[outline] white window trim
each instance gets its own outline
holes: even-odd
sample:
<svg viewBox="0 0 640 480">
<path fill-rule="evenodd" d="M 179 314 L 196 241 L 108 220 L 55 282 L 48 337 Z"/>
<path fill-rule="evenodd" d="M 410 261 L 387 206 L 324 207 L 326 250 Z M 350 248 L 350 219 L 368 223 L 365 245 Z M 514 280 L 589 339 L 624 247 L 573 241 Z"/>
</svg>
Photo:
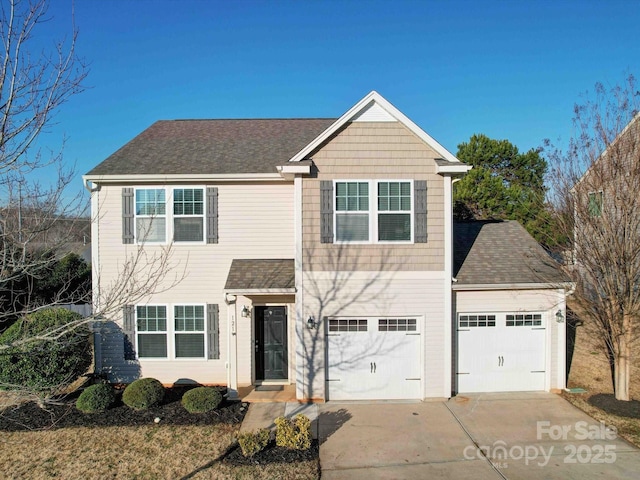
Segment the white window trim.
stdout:
<svg viewBox="0 0 640 480">
<path fill-rule="evenodd" d="M 136 358 L 145 361 L 165 361 L 170 360 L 170 352 L 171 350 L 169 334 L 169 322 L 171 321 L 169 311 L 169 305 L 165 304 L 157 304 L 138 304 L 134 306 L 134 320 L 136 347 Z M 138 326 L 138 307 L 165 307 L 166 311 L 166 329 L 163 331 L 139 331 Z M 166 337 L 166 343 L 167 357 L 141 357 L 139 354 L 139 335 L 149 335 L 151 334 L 164 334 Z"/>
<path fill-rule="evenodd" d="M 168 304 L 160 303 L 138 304 L 134 305 L 134 325 L 135 329 L 134 333 L 136 341 L 136 358 L 141 361 L 150 362 L 165 362 L 170 361 L 183 362 L 208 360 L 208 351 L 209 345 L 207 325 L 207 304 L 198 302 L 188 303 L 182 303 Z M 175 328 L 175 306 L 202 306 L 204 310 L 204 331 L 190 332 L 177 331 Z M 165 307 L 167 312 L 166 317 L 166 331 L 145 332 L 147 331 L 140 332 L 138 329 L 138 321 L 137 308 L 142 307 Z M 204 356 L 200 357 L 177 357 L 175 336 L 177 333 L 200 334 L 204 335 Z M 144 335 L 147 334 L 162 334 L 166 335 L 167 357 L 140 357 L 139 352 L 139 348 L 138 335 Z"/>
<path fill-rule="evenodd" d="M 208 357 L 207 312 L 207 305 L 203 303 L 180 303 L 171 305 L 172 319 L 171 329 L 172 331 L 172 339 L 173 347 L 172 352 L 174 360 L 179 361 L 206 360 Z M 175 307 L 179 307 L 181 306 L 202 306 L 204 315 L 203 322 L 203 331 L 180 331 L 175 328 Z M 175 341 L 176 334 L 202 334 L 204 339 L 204 349 L 202 357 L 178 357 L 176 352 L 177 344 L 176 339 Z"/>
<path fill-rule="evenodd" d="M 166 187 L 149 186 L 147 187 L 134 187 L 134 194 L 133 204 L 134 212 L 134 234 L 135 244 L 140 245 L 147 244 L 162 245 L 168 243 L 169 233 L 169 226 L 168 203 Z M 137 203 L 138 191 L 145 191 L 148 190 L 163 190 L 165 193 L 165 215 L 139 215 L 137 212 Z M 138 232 L 138 218 L 143 219 L 149 219 L 153 222 L 155 218 L 165 218 L 165 237 L 163 241 L 151 241 L 144 238 L 140 240 Z"/>
<path fill-rule="evenodd" d="M 415 221 L 415 204 L 414 181 L 411 179 L 385 179 L 337 179 L 333 181 L 333 232 L 335 244 L 351 244 L 353 245 L 362 244 L 405 245 L 414 243 Z M 346 241 L 337 239 L 337 217 L 338 213 L 337 206 L 337 183 L 367 183 L 369 187 L 369 210 L 366 212 L 369 216 L 369 241 Z M 410 216 L 410 240 L 392 241 L 387 240 L 385 241 L 378 240 L 378 214 L 395 213 L 408 213 L 405 211 L 401 212 L 391 211 L 378 211 L 378 184 L 389 182 L 410 183 L 410 203 L 411 207 L 409 212 Z M 353 212 L 364 214 L 365 211 Z"/>
<path fill-rule="evenodd" d="M 206 244 L 206 232 L 207 198 L 207 194 L 206 187 L 202 185 L 184 185 L 178 186 L 171 187 L 171 193 L 170 198 L 167 199 L 168 206 L 167 210 L 169 210 L 169 204 L 170 206 L 170 212 L 171 224 L 170 229 L 172 242 L 175 244 L 186 245 L 199 245 Z M 175 190 L 198 190 L 198 189 L 202 190 L 203 213 L 199 215 L 194 214 L 192 215 L 174 215 L 174 206 Z M 202 218 L 202 241 L 176 241 L 174 238 L 175 232 L 174 223 L 176 218 Z"/>
<path fill-rule="evenodd" d="M 142 245 L 146 244 L 153 245 L 166 245 L 170 244 L 183 245 L 203 245 L 207 244 L 206 234 L 207 224 L 207 193 L 206 186 L 202 185 L 182 185 L 169 187 L 145 186 L 134 187 L 134 235 L 136 245 Z M 190 189 L 194 190 L 199 189 L 203 191 L 203 213 L 200 215 L 174 215 L 174 190 Z M 165 215 L 138 215 L 136 202 L 137 196 L 137 192 L 143 190 L 164 190 L 165 194 Z M 202 218 L 202 241 L 174 241 L 174 235 L 175 231 L 174 222 L 175 218 Z M 149 218 L 153 219 L 156 217 L 165 219 L 165 237 L 164 241 L 150 241 L 146 239 L 139 239 L 137 221 L 138 218 Z"/>
</svg>

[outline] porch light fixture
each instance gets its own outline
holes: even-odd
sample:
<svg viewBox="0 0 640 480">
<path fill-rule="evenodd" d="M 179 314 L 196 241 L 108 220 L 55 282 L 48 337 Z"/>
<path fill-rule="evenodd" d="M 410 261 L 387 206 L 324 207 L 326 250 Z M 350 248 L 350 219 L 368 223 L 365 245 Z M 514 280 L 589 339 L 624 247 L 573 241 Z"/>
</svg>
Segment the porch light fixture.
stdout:
<svg viewBox="0 0 640 480">
<path fill-rule="evenodd" d="M 563 323 L 564 321 L 564 316 L 561 310 L 558 310 L 555 315 L 557 323 Z"/>
<path fill-rule="evenodd" d="M 241 312 L 241 316 L 245 318 L 251 317 L 250 316 L 251 310 L 245 305 L 244 305 Z"/>
<path fill-rule="evenodd" d="M 312 330 L 316 328 L 316 323 L 313 317 L 311 316 L 310 315 L 307 321 L 307 328 L 310 330 Z"/>
</svg>

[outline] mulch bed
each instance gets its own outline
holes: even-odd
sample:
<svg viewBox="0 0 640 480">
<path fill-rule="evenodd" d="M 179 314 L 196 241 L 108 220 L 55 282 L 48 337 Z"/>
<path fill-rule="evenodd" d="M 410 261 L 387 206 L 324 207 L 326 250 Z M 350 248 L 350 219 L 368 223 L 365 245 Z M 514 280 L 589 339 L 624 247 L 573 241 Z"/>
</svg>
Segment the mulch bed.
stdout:
<svg viewBox="0 0 640 480">
<path fill-rule="evenodd" d="M 115 406 L 103 413 L 85 414 L 75 408 L 75 403 L 77 396 L 70 396 L 60 401 L 61 405 L 53 404 L 46 404 L 43 409 L 34 401 L 0 411 L 0 431 L 13 431 L 46 430 L 73 427 L 97 427 L 153 425 L 156 418 L 160 418 L 159 425 L 208 425 L 221 423 L 234 424 L 241 423 L 248 408 L 248 404 L 240 402 L 229 402 L 225 398 L 217 409 L 208 413 L 198 414 L 188 413 L 180 403 L 183 394 L 189 387 L 166 388 L 165 398 L 162 405 L 143 411 L 136 411 L 121 403 L 121 391 Z"/>
<path fill-rule="evenodd" d="M 613 394 L 594 394 L 588 398 L 588 403 L 608 413 L 619 416 L 638 419 L 640 416 L 640 401 L 635 400 L 625 401 L 617 400 Z"/>
<path fill-rule="evenodd" d="M 317 460 L 319 456 L 319 446 L 318 441 L 314 440 L 311 445 L 311 448 L 307 450 L 292 450 L 276 446 L 275 441 L 271 441 L 266 448 L 251 457 L 245 457 L 242 453 L 241 448 L 237 445 L 228 452 L 224 457 L 222 461 L 225 463 L 236 466 L 261 465 L 269 463 L 292 463 L 306 461 Z"/>
</svg>

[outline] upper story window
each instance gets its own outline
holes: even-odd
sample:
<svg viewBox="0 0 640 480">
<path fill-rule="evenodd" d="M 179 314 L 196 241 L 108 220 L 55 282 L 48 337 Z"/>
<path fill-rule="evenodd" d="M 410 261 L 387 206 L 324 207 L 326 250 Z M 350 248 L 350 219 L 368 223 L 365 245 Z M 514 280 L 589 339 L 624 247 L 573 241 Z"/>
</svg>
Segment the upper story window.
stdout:
<svg viewBox="0 0 640 480">
<path fill-rule="evenodd" d="M 174 232 L 174 242 L 200 242 L 203 240 L 204 220 L 204 198 L 203 189 L 198 189 L 191 188 L 187 189 L 173 189 L 173 196 Z"/>
<path fill-rule="evenodd" d="M 166 238 L 166 198 L 164 189 L 137 189 L 135 194 L 136 234 L 136 239 L 140 242 L 150 242 L 157 243 L 165 242 Z"/>
<path fill-rule="evenodd" d="M 378 240 L 383 241 L 411 241 L 411 215 L 412 211 L 411 200 L 411 186 L 410 182 L 378 182 Z"/>
<path fill-rule="evenodd" d="M 127 188 L 122 188 L 122 243 L 129 244 L 181 242 L 198 243 L 218 243 L 218 187 L 196 188 Z"/>
<path fill-rule="evenodd" d="M 336 240 L 340 242 L 343 241 L 360 241 L 364 242 L 369 241 L 370 228 L 369 215 L 369 186 L 368 182 L 336 182 Z"/>
<path fill-rule="evenodd" d="M 335 242 L 361 242 L 365 243 L 386 242 L 413 242 L 413 204 L 412 181 L 335 181 Z"/>
<path fill-rule="evenodd" d="M 588 211 L 590 216 L 594 217 L 598 217 L 602 216 L 603 202 L 603 192 L 602 191 L 598 192 L 590 192 L 588 195 Z"/>
</svg>

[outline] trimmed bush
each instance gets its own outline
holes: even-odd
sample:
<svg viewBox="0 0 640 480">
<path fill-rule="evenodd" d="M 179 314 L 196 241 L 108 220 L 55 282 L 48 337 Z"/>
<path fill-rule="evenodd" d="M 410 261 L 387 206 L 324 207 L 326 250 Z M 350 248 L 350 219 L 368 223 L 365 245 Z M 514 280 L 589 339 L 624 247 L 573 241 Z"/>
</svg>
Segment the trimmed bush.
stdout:
<svg viewBox="0 0 640 480">
<path fill-rule="evenodd" d="M 87 371 L 91 364 L 93 356 L 89 330 L 86 325 L 77 325 L 83 317 L 79 314 L 62 308 L 50 308 L 33 313 L 11 325 L 0 337 L 0 344 L 9 345 L 22 341 L 28 341 L 0 351 L 0 383 L 4 388 L 27 389 L 33 390 L 46 394 L 53 394 L 72 383 Z M 52 340 L 27 340 L 48 334 L 51 336 Z"/>
<path fill-rule="evenodd" d="M 276 445 L 294 450 L 308 450 L 311 446 L 312 435 L 311 432 L 311 422 L 309 418 L 302 414 L 298 414 L 291 420 L 285 417 L 279 417 L 275 419 L 276 429 Z"/>
<path fill-rule="evenodd" d="M 245 457 L 251 457 L 265 448 L 269 442 L 270 438 L 270 430 L 265 428 L 264 429 L 260 429 L 254 432 L 250 432 L 240 433 L 238 436 L 238 442 Z"/>
<path fill-rule="evenodd" d="M 143 378 L 135 381 L 127 386 L 124 391 L 122 397 L 123 403 L 136 410 L 144 410 L 160 404 L 164 398 L 165 390 L 162 384 L 157 379 L 151 378 Z"/>
<path fill-rule="evenodd" d="M 196 387 L 184 393 L 181 402 L 184 408 L 190 413 L 203 413 L 211 411 L 218 407 L 222 400 L 222 395 L 216 388 L 210 387 Z"/>
<path fill-rule="evenodd" d="M 84 390 L 76 401 L 76 408 L 85 413 L 94 413 L 103 412 L 109 408 L 115 403 L 116 397 L 114 390 L 110 385 L 104 384 L 97 384 L 89 387 Z"/>
</svg>

